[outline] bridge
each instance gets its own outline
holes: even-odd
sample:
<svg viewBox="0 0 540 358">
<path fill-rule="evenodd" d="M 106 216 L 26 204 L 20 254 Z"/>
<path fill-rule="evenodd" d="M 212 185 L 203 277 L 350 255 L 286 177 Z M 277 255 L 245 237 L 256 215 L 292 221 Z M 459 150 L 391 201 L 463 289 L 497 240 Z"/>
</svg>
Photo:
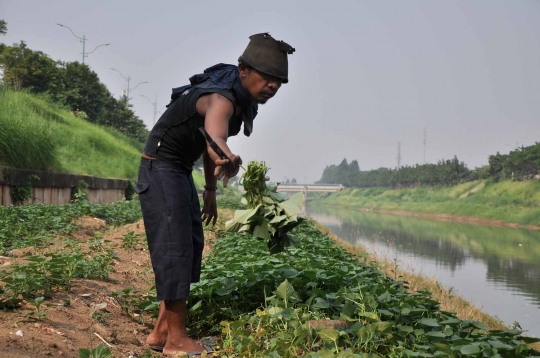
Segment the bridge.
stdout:
<svg viewBox="0 0 540 358">
<path fill-rule="evenodd" d="M 338 184 L 287 184 L 281 183 L 278 187 L 278 192 L 305 192 L 303 193 L 312 192 L 335 192 L 340 191 L 345 189 L 344 185 Z"/>
<path fill-rule="evenodd" d="M 281 183 L 278 187 L 278 192 L 303 192 L 305 196 L 309 192 L 335 192 L 340 191 L 346 188 L 341 184 L 285 184 Z M 241 185 L 237 187 L 240 191 L 244 192 L 244 188 Z M 273 182 L 268 184 L 274 184 Z"/>
</svg>

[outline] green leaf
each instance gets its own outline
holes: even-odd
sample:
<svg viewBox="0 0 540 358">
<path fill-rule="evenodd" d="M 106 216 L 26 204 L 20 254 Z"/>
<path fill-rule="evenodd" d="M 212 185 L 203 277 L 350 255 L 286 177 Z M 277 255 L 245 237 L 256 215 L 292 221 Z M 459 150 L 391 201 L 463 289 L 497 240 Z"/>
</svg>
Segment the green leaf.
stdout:
<svg viewBox="0 0 540 358">
<path fill-rule="evenodd" d="M 282 193 L 274 192 L 276 191 L 271 191 L 270 194 L 271 197 L 275 200 L 279 202 L 281 202 L 285 201 L 286 197 L 286 195 Z"/>
<path fill-rule="evenodd" d="M 279 216 L 275 216 L 269 223 L 271 224 L 278 223 L 284 220 L 287 220 L 287 216 L 285 215 L 281 215 Z"/>
<path fill-rule="evenodd" d="M 392 328 L 392 323 L 390 322 L 384 321 L 386 322 L 376 322 L 372 324 L 377 332 L 384 332 Z"/>
<path fill-rule="evenodd" d="M 330 350 L 326 348 L 325 348 L 318 352 L 319 353 L 318 357 L 321 358 L 334 358 L 335 356 L 332 350 Z"/>
<path fill-rule="evenodd" d="M 488 328 L 484 323 L 476 321 L 470 321 L 470 324 L 476 328 L 482 330 L 488 330 Z"/>
<path fill-rule="evenodd" d="M 249 224 L 244 224 L 246 225 L 242 225 L 238 230 L 238 232 L 249 232 L 251 229 L 251 225 Z"/>
<path fill-rule="evenodd" d="M 258 205 L 254 209 L 242 210 L 236 210 L 234 216 L 233 220 L 238 223 L 245 224 L 249 223 L 251 218 L 257 214 L 257 212 L 261 206 L 260 204 Z"/>
<path fill-rule="evenodd" d="M 443 332 L 439 331 L 431 331 L 426 333 L 426 336 L 438 338 L 445 338 L 446 336 Z"/>
<path fill-rule="evenodd" d="M 437 320 L 433 318 L 423 318 L 418 321 L 418 323 L 423 325 L 433 327 L 439 327 L 440 325 L 438 321 L 437 323 Z"/>
<path fill-rule="evenodd" d="M 371 312 L 361 312 L 357 314 L 359 315 L 357 316 L 363 317 L 370 322 L 374 322 L 379 320 L 379 315 L 378 317 L 377 313 Z"/>
<path fill-rule="evenodd" d="M 409 326 L 398 326 L 398 329 L 403 332 L 408 333 L 410 333 L 414 331 L 413 327 Z"/>
<path fill-rule="evenodd" d="M 285 212 L 288 216 L 292 216 L 301 214 L 301 209 L 293 202 L 289 200 L 277 204 L 285 211 Z"/>
<path fill-rule="evenodd" d="M 488 342 L 493 348 L 500 349 L 506 349 L 506 350 L 514 348 L 510 345 L 509 345 L 497 340 L 489 340 Z"/>
<path fill-rule="evenodd" d="M 352 317 L 354 314 L 355 310 L 355 306 L 353 305 L 349 302 L 348 302 L 344 304 L 341 312 L 342 314 L 348 317 Z"/>
<path fill-rule="evenodd" d="M 289 299 L 295 292 L 294 287 L 291 285 L 287 279 L 285 281 L 280 284 L 276 290 L 276 295 L 284 300 L 289 300 Z"/>
<path fill-rule="evenodd" d="M 320 298 L 316 298 L 316 303 L 312 305 L 312 308 L 325 309 L 329 308 L 330 306 L 330 304 L 324 299 Z"/>
<path fill-rule="evenodd" d="M 335 342 L 339 337 L 339 331 L 330 329 L 324 329 L 319 332 L 318 333 L 321 338 L 323 341 L 330 342 Z"/>
<path fill-rule="evenodd" d="M 334 358 L 353 358 L 357 357 L 354 353 L 346 351 L 343 351 L 334 356 L 336 357 Z"/>
<path fill-rule="evenodd" d="M 90 350 L 84 348 L 80 348 L 78 351 L 79 358 L 90 358 Z"/>
<path fill-rule="evenodd" d="M 478 344 L 470 344 L 462 347 L 461 347 L 460 351 L 462 354 L 469 355 L 473 355 L 481 352 L 480 347 Z"/>
<path fill-rule="evenodd" d="M 531 344 L 535 343 L 540 342 L 540 338 L 531 337 L 521 336 L 520 338 L 524 343 Z"/>
<path fill-rule="evenodd" d="M 202 300 L 199 300 L 198 302 L 189 309 L 189 311 L 194 312 L 200 309 L 202 305 Z"/>
<path fill-rule="evenodd" d="M 439 324 L 444 325 L 456 325 L 462 322 L 458 319 L 454 318 L 451 318 L 440 322 L 439 323 Z"/>
<path fill-rule="evenodd" d="M 392 299 L 390 294 L 387 290 L 386 292 L 376 298 L 381 302 L 388 302 Z"/>
<path fill-rule="evenodd" d="M 270 234 L 268 230 L 268 225 L 265 223 L 261 225 L 256 225 L 253 231 L 253 236 L 263 239 L 268 240 L 270 239 Z"/>
</svg>

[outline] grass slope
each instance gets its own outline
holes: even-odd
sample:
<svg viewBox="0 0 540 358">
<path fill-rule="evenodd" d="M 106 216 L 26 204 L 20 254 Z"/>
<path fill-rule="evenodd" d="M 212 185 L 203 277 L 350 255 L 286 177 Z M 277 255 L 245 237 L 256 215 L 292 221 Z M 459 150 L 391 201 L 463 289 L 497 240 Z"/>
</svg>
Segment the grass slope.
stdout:
<svg viewBox="0 0 540 358">
<path fill-rule="evenodd" d="M 484 181 L 475 181 L 448 188 L 441 187 L 404 189 L 370 188 L 356 189 L 348 189 L 341 192 L 334 193 L 323 199 L 318 200 L 322 203 L 338 206 L 357 208 L 367 208 L 381 210 L 407 211 L 430 214 L 445 214 L 474 217 L 490 220 L 498 220 L 525 225 L 540 225 L 540 181 L 506 182 L 492 183 Z"/>
<path fill-rule="evenodd" d="M 48 170 L 117 178 L 136 179 L 141 151 L 144 144 L 113 129 L 97 125 L 77 117 L 58 105 L 38 96 L 22 92 L 14 92 L 4 88 L 0 90 L 0 157 L 0 165 L 22 168 Z M 197 188 L 201 190 L 205 180 L 200 173 L 194 171 L 194 177 Z"/>
</svg>

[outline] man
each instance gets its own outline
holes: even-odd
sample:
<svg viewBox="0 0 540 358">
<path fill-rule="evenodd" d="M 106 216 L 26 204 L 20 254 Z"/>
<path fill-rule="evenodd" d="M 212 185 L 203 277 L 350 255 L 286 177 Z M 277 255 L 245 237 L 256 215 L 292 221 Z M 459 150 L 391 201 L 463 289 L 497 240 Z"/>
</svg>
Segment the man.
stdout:
<svg viewBox="0 0 540 358">
<path fill-rule="evenodd" d="M 186 300 L 189 294 L 190 284 L 199 281 L 204 240 L 202 221 L 215 223 L 218 217 L 216 202 L 217 181 L 222 179 L 225 187 L 230 178 L 236 175 L 242 162 L 240 157 L 232 153 L 226 143 L 228 138 L 238 134 L 242 125 L 246 136 L 251 134 L 259 103 L 264 104 L 276 94 L 282 83 L 288 83 L 288 64 L 287 55 L 296 51 L 289 44 L 273 39 L 267 32 L 251 36 L 249 44 L 240 58 L 238 66 L 218 64 L 190 78 L 190 85 L 174 89 L 171 102 L 150 133 L 142 155 L 136 190 L 139 194 L 150 254 L 155 277 L 157 296 L 161 303 L 157 322 L 147 341 L 151 348 L 162 350 L 164 354 L 200 354 L 204 348 L 186 334 Z M 193 164 L 202 154 L 206 183 L 203 196 L 202 218 L 197 194 L 191 174 Z M 223 151 L 227 158 L 223 159 L 212 149 L 199 129 L 203 126 L 207 133 Z"/>
</svg>

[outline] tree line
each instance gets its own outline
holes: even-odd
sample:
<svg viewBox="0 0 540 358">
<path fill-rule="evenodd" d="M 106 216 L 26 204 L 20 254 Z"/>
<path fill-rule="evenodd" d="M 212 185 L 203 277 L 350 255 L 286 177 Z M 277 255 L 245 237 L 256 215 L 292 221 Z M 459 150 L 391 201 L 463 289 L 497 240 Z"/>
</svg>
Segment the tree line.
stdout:
<svg viewBox="0 0 540 358">
<path fill-rule="evenodd" d="M 350 187 L 357 187 L 361 188 L 374 187 L 408 188 L 422 186 L 448 186 L 457 185 L 469 181 L 481 179 L 491 179 L 495 181 L 510 179 L 515 180 L 526 180 L 534 178 L 540 171 L 540 143 L 531 146 L 518 148 L 508 154 L 500 154 L 490 155 L 488 159 L 489 165 L 472 170 L 455 156 L 453 159 L 441 160 L 434 164 L 419 164 L 412 166 L 405 166 L 398 168 L 381 168 L 373 170 L 361 171 L 357 161 L 353 160 L 349 165 L 346 158 L 338 165 L 331 165 L 326 167 L 318 183 L 341 184 Z"/>
<path fill-rule="evenodd" d="M 0 68 L 3 73 L 3 84 L 17 91 L 24 90 L 37 94 L 41 94 L 66 107 L 75 114 L 93 123 L 111 127 L 128 136 L 136 139 L 141 142 L 145 142 L 148 135 L 148 131 L 144 123 L 133 111 L 126 96 L 116 99 L 99 79 L 98 75 L 86 65 L 77 61 L 73 62 L 56 61 L 52 59 L 45 53 L 28 48 L 25 41 L 8 46 L 0 43 Z M 0 20 L 0 33 L 6 33 L 7 25 L 4 20 Z"/>
</svg>

